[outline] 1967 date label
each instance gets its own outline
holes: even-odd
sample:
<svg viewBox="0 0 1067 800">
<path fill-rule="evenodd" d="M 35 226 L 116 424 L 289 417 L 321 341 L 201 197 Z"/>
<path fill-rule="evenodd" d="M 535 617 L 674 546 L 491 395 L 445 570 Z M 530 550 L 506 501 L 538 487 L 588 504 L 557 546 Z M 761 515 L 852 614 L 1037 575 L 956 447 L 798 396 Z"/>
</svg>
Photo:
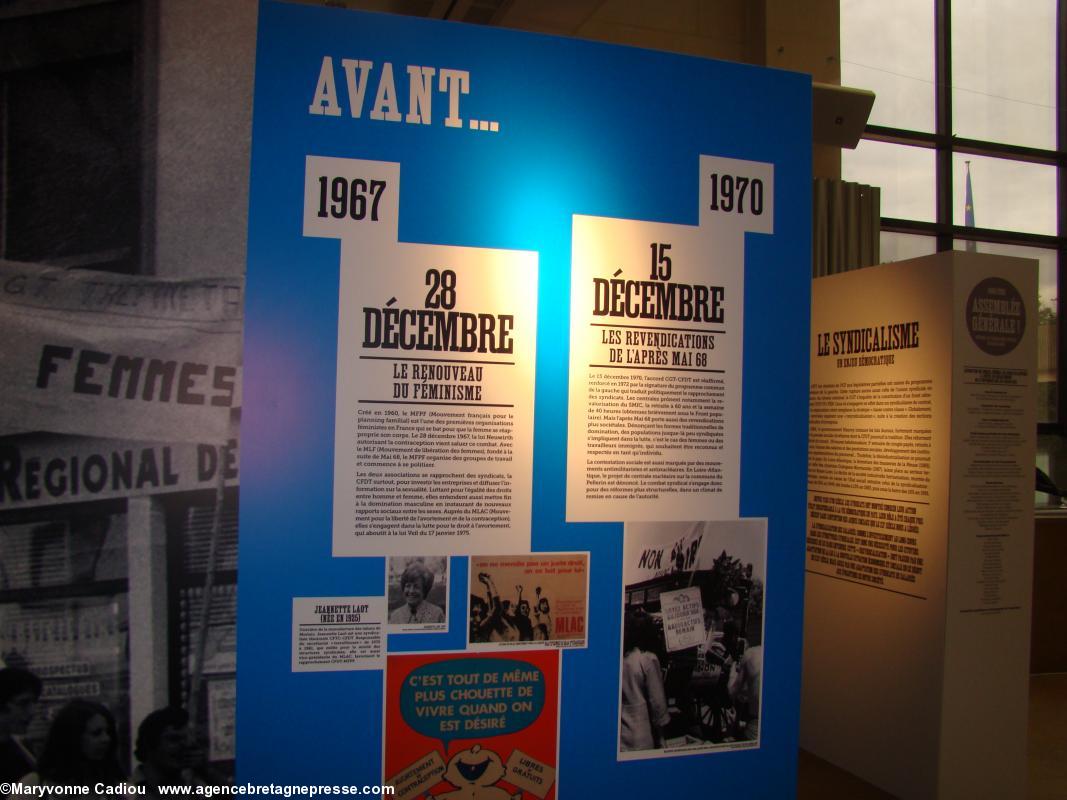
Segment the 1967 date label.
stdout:
<svg viewBox="0 0 1067 800">
<path fill-rule="evenodd" d="M 319 189 L 319 203 L 317 216 L 321 218 L 331 217 L 337 219 L 350 218 L 357 221 L 367 219 L 376 223 L 379 218 L 378 214 L 379 204 L 387 187 L 387 182 L 382 180 L 358 178 L 332 177 L 323 175 L 318 177 Z"/>
</svg>

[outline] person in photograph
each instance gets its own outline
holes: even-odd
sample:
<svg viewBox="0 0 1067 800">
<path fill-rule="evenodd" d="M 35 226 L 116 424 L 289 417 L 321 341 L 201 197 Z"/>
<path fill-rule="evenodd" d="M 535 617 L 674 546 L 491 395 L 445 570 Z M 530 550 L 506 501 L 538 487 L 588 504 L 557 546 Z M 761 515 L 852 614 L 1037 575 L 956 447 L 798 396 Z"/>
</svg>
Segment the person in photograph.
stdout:
<svg viewBox="0 0 1067 800">
<path fill-rule="evenodd" d="M 400 578 L 400 584 L 405 603 L 392 611 L 389 616 L 389 624 L 436 624 L 445 622 L 444 610 L 426 599 L 436 579 L 433 573 L 422 561 L 414 561 L 406 567 Z"/>
<path fill-rule="evenodd" d="M 112 713 L 103 705 L 82 699 L 75 699 L 63 706 L 57 713 L 46 738 L 36 771 L 28 774 L 21 781 L 24 785 L 63 786 L 85 786 L 94 787 L 97 783 L 112 788 L 122 783 L 126 776 L 118 761 L 116 724 Z"/>
<path fill-rule="evenodd" d="M 469 641 L 473 643 L 486 643 L 500 640 L 492 638 L 503 626 L 501 605 L 490 578 L 486 573 L 479 573 L 478 579 L 486 589 L 486 597 L 483 598 L 473 593 L 470 596 L 470 624 Z"/>
<path fill-rule="evenodd" d="M 0 782 L 15 782 L 36 768 L 36 758 L 21 739 L 33 718 L 42 689 L 42 682 L 36 675 L 24 669 L 16 667 L 0 668 Z"/>
<path fill-rule="evenodd" d="M 623 662 L 621 684 L 620 751 L 637 751 L 663 747 L 662 729 L 670 723 L 670 718 L 660 662 L 654 651 L 656 632 L 652 618 L 646 612 L 626 610 L 624 621 Z"/>
<path fill-rule="evenodd" d="M 157 797 L 162 796 L 159 786 L 188 786 L 205 785 L 195 779 L 188 765 L 190 749 L 189 715 L 183 708 L 167 707 L 153 711 L 147 715 L 138 727 L 134 755 L 140 763 L 135 770 L 131 781 L 135 786 L 144 787 L 146 796 Z"/>
<path fill-rule="evenodd" d="M 529 601 L 522 597 L 523 589 L 523 585 L 516 585 L 518 597 L 515 614 L 514 613 L 513 622 L 515 627 L 520 641 L 532 641 L 534 637 L 533 623 L 530 616 L 531 607 Z"/>
<path fill-rule="evenodd" d="M 478 579 L 486 589 L 486 600 L 478 603 L 479 609 L 485 612 L 476 625 L 472 624 L 471 642 L 503 642 L 518 641 L 519 634 L 514 617 L 510 610 L 510 602 L 501 598 L 492 578 L 488 573 L 482 572 L 478 574 Z M 472 616 L 475 612 L 475 605 L 472 601 Z"/>
<path fill-rule="evenodd" d="M 539 585 L 536 589 L 537 602 L 534 608 L 534 640 L 547 641 L 551 640 L 552 634 L 551 611 L 549 601 L 546 596 L 542 596 L 542 590 Z"/>
<path fill-rule="evenodd" d="M 743 646 L 736 623 L 730 620 L 725 622 L 721 633 L 710 632 L 704 655 L 710 680 L 703 690 L 704 700 L 710 710 L 711 719 L 708 725 L 708 734 L 712 742 L 720 742 L 735 735 L 736 717 L 733 694 L 730 690 L 731 681 L 736 674 L 736 662 Z"/>
<path fill-rule="evenodd" d="M 469 642 L 476 643 L 487 642 L 489 634 L 488 609 L 486 602 L 479 595 L 471 594 L 469 600 Z"/>
<path fill-rule="evenodd" d="M 728 624 L 733 618 L 733 610 L 736 606 L 738 601 L 738 597 L 737 593 L 728 588 L 723 590 L 712 612 L 711 625 L 711 631 L 718 633 L 724 633 Z"/>
<path fill-rule="evenodd" d="M 743 723 L 742 739 L 755 742 L 759 738 L 760 694 L 763 660 L 763 645 L 756 645 L 745 650 L 737 669 L 731 677 L 729 691 Z"/>
</svg>

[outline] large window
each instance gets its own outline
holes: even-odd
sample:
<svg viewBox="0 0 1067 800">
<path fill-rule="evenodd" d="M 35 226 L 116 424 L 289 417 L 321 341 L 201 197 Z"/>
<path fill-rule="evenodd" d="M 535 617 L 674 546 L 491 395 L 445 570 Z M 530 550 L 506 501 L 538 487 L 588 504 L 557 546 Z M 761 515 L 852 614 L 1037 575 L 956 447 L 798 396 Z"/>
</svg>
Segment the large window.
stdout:
<svg viewBox="0 0 1067 800">
<path fill-rule="evenodd" d="M 123 501 L 108 501 L 7 513 L 0 522 L 0 662 L 28 669 L 43 680 L 42 704 L 27 733 L 28 745 L 39 753 L 54 714 L 72 698 L 83 698 L 106 705 L 116 716 L 122 754 L 130 747 L 127 522 Z"/>
<path fill-rule="evenodd" d="M 1067 330 L 1057 323 L 1067 307 L 1060 285 L 1067 288 L 1067 122 L 1067 64 L 1064 35 L 1067 0 L 902 0 L 889 6 L 874 0 L 841 0 L 841 66 L 842 84 L 875 90 L 877 97 L 861 146 L 842 155 L 842 178 L 882 186 L 882 261 L 890 261 L 954 248 L 1033 258 L 1039 262 L 1039 423 L 1046 467 L 1067 484 L 1067 464 L 1057 471 L 1052 444 L 1067 434 L 1067 392 L 1059 391 L 1059 377 L 1065 370 L 1063 340 Z"/>
<path fill-rule="evenodd" d="M 141 170 L 139 91 L 135 42 L 140 13 L 134 0 L 50 3 L 10 0 L 0 4 L 0 259 L 128 273 L 141 272 Z"/>
</svg>

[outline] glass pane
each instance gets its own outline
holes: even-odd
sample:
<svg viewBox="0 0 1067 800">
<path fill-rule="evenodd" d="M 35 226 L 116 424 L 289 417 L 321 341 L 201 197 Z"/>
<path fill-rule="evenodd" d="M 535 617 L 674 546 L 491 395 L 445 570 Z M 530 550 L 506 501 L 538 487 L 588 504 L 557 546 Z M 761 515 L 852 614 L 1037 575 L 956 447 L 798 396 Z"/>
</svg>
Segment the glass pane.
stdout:
<svg viewBox="0 0 1067 800">
<path fill-rule="evenodd" d="M 1043 471 L 1062 495 L 1058 495 L 1053 491 L 1035 491 L 1035 507 L 1067 507 L 1067 442 L 1060 435 L 1039 435 L 1037 445 L 1037 467 Z M 1050 490 L 1053 487 L 1045 487 Z"/>
<path fill-rule="evenodd" d="M 965 137 L 1051 149 L 1055 149 L 1055 62 L 1056 0 L 952 0 L 953 134 Z"/>
<path fill-rule="evenodd" d="M 968 244 L 973 244 L 978 252 L 1017 257 L 1035 259 L 1039 262 L 1038 293 L 1038 406 L 1037 413 L 1039 422 L 1056 422 L 1058 386 L 1057 366 L 1058 348 L 1058 324 L 1056 304 L 1058 294 L 1057 277 L 1058 260 L 1056 251 L 1049 249 L 956 240 L 953 247 L 958 250 L 966 249 Z"/>
<path fill-rule="evenodd" d="M 840 7 L 841 21 L 841 77 L 843 85 L 873 90 L 876 96 L 870 119 L 871 124 L 930 132 L 934 130 L 934 3 L 929 0 L 897 0 L 888 14 L 886 5 L 865 0 L 842 0 Z"/>
<path fill-rule="evenodd" d="M 138 135 L 132 59 L 125 57 L 96 61 L 76 61 L 13 73 L 6 83 L 6 191 L 3 226 L 3 255 L 13 260 L 37 261 L 134 273 L 139 214 Z"/>
<path fill-rule="evenodd" d="M 965 192 L 967 161 L 970 165 L 974 226 L 1051 235 L 1056 235 L 1056 168 L 1052 166 L 958 153 L 953 155 L 953 184 L 954 188 L 953 221 L 955 225 L 965 225 Z"/>
<path fill-rule="evenodd" d="M 880 263 L 886 263 L 904 260 L 929 255 L 936 253 L 936 239 L 931 236 L 886 232 L 881 232 L 879 241 L 880 251 Z"/>
<path fill-rule="evenodd" d="M 881 216 L 923 221 L 935 221 L 935 152 L 929 149 L 862 140 L 856 150 L 842 150 L 842 178 L 847 180 L 881 187 Z"/>
<path fill-rule="evenodd" d="M 204 645 L 203 682 L 198 694 L 197 711 L 199 719 L 207 722 L 204 753 L 196 756 L 210 761 L 217 767 L 219 762 L 231 762 L 223 771 L 232 771 L 234 710 L 233 696 L 236 665 L 236 584 L 213 585 Z M 204 602 L 204 587 L 191 587 L 180 590 L 179 600 L 182 662 L 182 703 L 189 708 L 193 678 L 197 673 L 196 657 L 200 639 L 200 624 Z"/>
<path fill-rule="evenodd" d="M 0 527 L 0 590 L 23 589 L 37 589 L 81 583 L 125 578 L 127 573 L 126 546 L 126 515 L 84 514 L 64 519 Z"/>
<path fill-rule="evenodd" d="M 0 604 L 0 655 L 6 665 L 28 669 L 42 679 L 43 690 L 37 712 L 26 733 L 28 744 L 39 752 L 52 718 L 67 701 L 79 697 L 103 704 L 113 713 L 117 722 L 121 754 L 129 752 L 129 645 L 127 595 L 119 595 L 5 603 Z"/>
<path fill-rule="evenodd" d="M 210 762 L 216 774 L 232 777 L 234 766 L 234 726 L 236 651 L 236 583 L 219 582 L 217 578 L 212 590 L 206 630 L 203 637 L 204 657 L 201 673 L 204 680 L 198 691 L 197 712 L 205 727 L 200 731 L 205 749 L 195 757 Z M 207 571 L 215 520 L 215 505 L 193 505 L 181 509 L 177 534 L 181 543 L 182 571 L 185 581 Z M 190 701 L 194 676 L 198 674 L 196 660 L 199 647 L 205 594 L 203 586 L 184 586 L 178 594 L 181 638 L 182 676 L 182 698 L 187 705 Z M 219 535 L 215 550 L 215 569 L 224 572 L 237 569 L 238 514 L 235 494 L 228 494 L 220 517 Z"/>
<path fill-rule="evenodd" d="M 192 506 L 185 510 L 182 538 L 182 567 L 188 573 L 202 573 L 207 571 L 214 525 L 215 510 L 214 506 Z M 238 515 L 233 503 L 226 503 L 220 516 L 219 535 L 215 545 L 215 570 L 237 570 Z"/>
</svg>

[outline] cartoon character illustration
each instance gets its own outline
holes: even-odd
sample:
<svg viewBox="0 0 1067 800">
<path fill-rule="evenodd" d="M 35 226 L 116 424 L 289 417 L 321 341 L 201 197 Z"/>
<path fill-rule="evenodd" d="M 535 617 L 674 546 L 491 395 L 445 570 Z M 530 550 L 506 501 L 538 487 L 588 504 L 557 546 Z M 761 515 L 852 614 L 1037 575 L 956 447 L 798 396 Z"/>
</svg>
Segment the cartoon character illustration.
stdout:
<svg viewBox="0 0 1067 800">
<path fill-rule="evenodd" d="M 522 791 L 511 794 L 506 790 L 494 785 L 505 776 L 505 768 L 501 759 L 494 751 L 483 749 L 477 744 L 470 748 L 459 752 L 450 759 L 443 778 L 457 788 L 453 791 L 437 795 L 427 794 L 428 800 L 522 800 Z"/>
</svg>

